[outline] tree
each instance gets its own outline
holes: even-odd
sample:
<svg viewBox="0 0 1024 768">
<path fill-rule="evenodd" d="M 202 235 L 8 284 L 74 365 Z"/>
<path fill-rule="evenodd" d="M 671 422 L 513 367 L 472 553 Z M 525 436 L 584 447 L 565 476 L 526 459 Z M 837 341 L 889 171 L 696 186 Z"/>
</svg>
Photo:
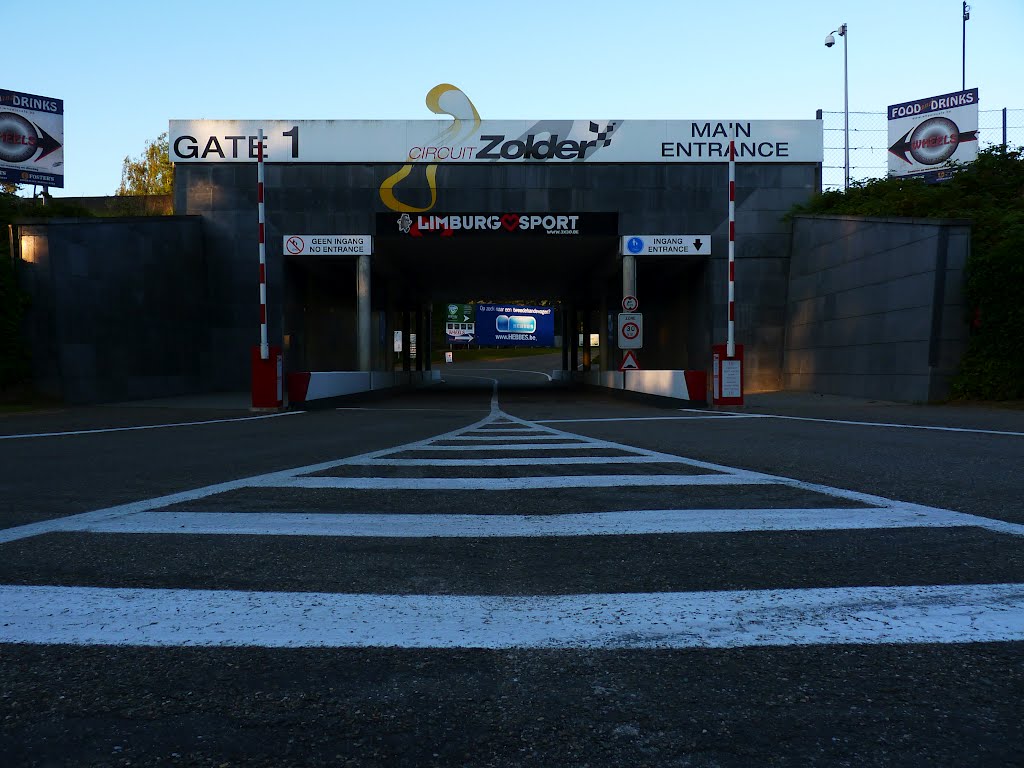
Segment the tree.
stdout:
<svg viewBox="0 0 1024 768">
<path fill-rule="evenodd" d="M 136 159 L 126 156 L 123 162 L 121 184 L 115 195 L 123 196 L 162 195 L 171 194 L 173 190 L 173 166 L 169 159 L 168 144 L 168 135 L 165 131 L 152 141 L 148 142 L 141 156 Z"/>
<path fill-rule="evenodd" d="M 22 189 L 22 185 L 14 183 L 2 182 L 0 185 L 0 192 L 11 195 L 16 195 Z"/>
</svg>

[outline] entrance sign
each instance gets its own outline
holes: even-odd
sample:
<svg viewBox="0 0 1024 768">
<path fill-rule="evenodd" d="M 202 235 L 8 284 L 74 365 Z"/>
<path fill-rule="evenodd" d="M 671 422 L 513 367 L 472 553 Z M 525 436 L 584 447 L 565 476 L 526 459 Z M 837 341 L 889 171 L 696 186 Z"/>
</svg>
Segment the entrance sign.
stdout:
<svg viewBox="0 0 1024 768">
<path fill-rule="evenodd" d="M 293 256 L 358 255 L 372 255 L 372 237 L 368 235 L 313 234 L 303 235 L 285 235 L 283 239 L 283 253 Z"/>
<path fill-rule="evenodd" d="M 533 307 L 487 304 L 476 304 L 476 342 L 482 345 L 547 347 L 554 346 L 554 312 L 552 307 Z"/>
<path fill-rule="evenodd" d="M 626 351 L 618 370 L 620 371 L 631 370 L 639 370 L 640 368 L 634 352 L 632 349 Z"/>
<path fill-rule="evenodd" d="M 459 323 L 472 322 L 475 316 L 474 304 L 461 304 L 451 303 L 446 306 L 446 321 Z"/>
<path fill-rule="evenodd" d="M 737 160 L 761 163 L 821 163 L 823 158 L 823 122 L 818 120 L 691 121 L 687 120 L 481 120 L 473 130 L 451 131 L 451 120 L 372 121 L 368 120 L 171 120 L 169 124 L 169 156 L 173 163 L 254 162 L 258 147 L 258 129 L 264 130 L 266 159 L 270 163 L 520 163 L 524 162 L 565 163 L 693 163 L 722 162 L 728 159 L 730 139 L 735 139 Z"/>
<path fill-rule="evenodd" d="M 0 182 L 16 184 L 32 184 L 64 188 L 63 118 L 63 101 L 59 99 L 0 89 Z"/>
<path fill-rule="evenodd" d="M 624 235 L 622 239 L 621 252 L 625 255 L 636 255 L 640 256 L 655 255 L 711 255 L 711 234 L 648 234 L 646 235 Z"/>
<path fill-rule="evenodd" d="M 936 181 L 952 172 L 938 170 L 951 162 L 971 162 L 976 159 L 978 148 L 978 88 L 952 93 L 889 106 L 887 110 L 888 122 L 888 173 L 897 176 L 921 176 Z"/>
<path fill-rule="evenodd" d="M 635 312 L 638 308 L 638 300 L 635 296 L 627 295 L 622 300 L 622 308 L 624 312 L 630 313 Z"/>
<path fill-rule="evenodd" d="M 643 346 L 643 315 L 639 313 L 619 313 L 618 318 L 618 347 L 621 349 L 641 349 Z"/>
</svg>

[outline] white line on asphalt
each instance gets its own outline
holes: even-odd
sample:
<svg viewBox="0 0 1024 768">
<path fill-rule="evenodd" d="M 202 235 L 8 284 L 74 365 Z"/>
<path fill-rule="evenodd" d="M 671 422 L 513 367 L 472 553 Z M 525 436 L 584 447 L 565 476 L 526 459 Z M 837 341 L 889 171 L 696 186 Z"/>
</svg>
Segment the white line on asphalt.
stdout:
<svg viewBox="0 0 1024 768">
<path fill-rule="evenodd" d="M 516 369 L 496 368 L 474 368 L 469 370 L 488 372 L 498 372 L 519 373 L 543 376 L 549 381 L 552 381 L 552 376 L 542 372 Z M 471 375 L 467 373 L 460 373 L 452 371 L 447 371 L 441 375 L 445 375 L 474 378 L 485 378 Z"/>
<path fill-rule="evenodd" d="M 435 412 L 472 412 L 477 413 L 481 412 L 485 413 L 489 412 L 488 409 L 464 409 L 426 408 L 393 408 L 383 407 L 379 408 L 359 407 L 338 407 L 334 410 L 343 411 L 361 411 L 384 412 L 394 411 L 397 412 L 414 411 Z"/>
<path fill-rule="evenodd" d="M 691 509 L 641 510 L 540 515 L 406 514 L 213 512 L 148 512 L 90 523 L 86 522 L 73 530 L 94 533 L 173 534 L 412 538 L 549 537 L 751 532 L 756 531 L 802 531 L 974 526 L 987 521 L 953 512 L 924 513 L 895 508 Z"/>
<path fill-rule="evenodd" d="M 587 441 L 587 438 L 576 435 L 567 435 L 563 433 L 549 432 L 532 435 L 509 435 L 502 438 L 503 441 L 518 441 L 522 442 L 540 439 L 564 439 L 568 437 L 582 441 Z M 435 440 L 458 441 L 496 441 L 497 435 L 461 434 L 458 435 L 441 438 L 440 437 Z"/>
<path fill-rule="evenodd" d="M 803 417 L 773 414 L 730 414 L 734 417 L 747 418 L 761 418 L 791 420 L 861 426 L 906 429 L 983 434 L 1024 437 L 1024 432 L 992 430 L 973 428 L 947 427 L 940 426 L 874 422 L 834 419 Z M 697 409 L 688 409 L 680 408 L 679 411 L 694 411 Z"/>
<path fill-rule="evenodd" d="M 317 489 L 458 490 L 516 490 L 521 489 L 674 486 L 745 485 L 777 484 L 776 480 L 757 476 L 751 472 L 707 475 L 596 475 L 562 476 L 451 478 L 424 477 L 404 478 L 386 477 L 366 478 L 354 477 L 308 476 L 259 481 L 253 484 L 261 487 Z"/>
<path fill-rule="evenodd" d="M 651 417 L 618 417 L 596 418 L 554 419 L 541 419 L 534 422 L 540 424 L 563 423 L 625 422 L 644 421 L 691 421 L 705 419 L 720 419 L 751 418 L 751 415 L 743 414 L 720 414 L 718 415 Z"/>
<path fill-rule="evenodd" d="M 607 649 L 700 648 L 852 644 L 959 643 L 1024 641 L 1024 584 L 876 587 L 537 596 L 394 595 L 32 586 L 0 586 L 0 643 L 174 646 L 465 648 L 603 648 Z"/>
<path fill-rule="evenodd" d="M 540 465 L 551 466 L 577 464 L 628 464 L 665 463 L 664 459 L 656 456 L 591 456 L 553 457 L 516 457 L 471 459 L 449 458 L 407 459 L 382 458 L 378 459 L 352 460 L 348 466 L 389 466 L 393 467 L 412 466 L 430 466 L 440 468 L 462 466 L 523 466 Z M 541 446 L 549 450 L 552 446 Z M 570 446 L 573 450 L 579 446 Z M 513 450 L 521 450 L 519 446 Z M 479 449 L 480 445 L 472 448 Z M 682 463 L 677 459 L 675 463 Z"/>
<path fill-rule="evenodd" d="M 249 421 L 274 418 L 302 414 L 306 411 L 287 411 L 289 412 L 225 419 L 215 419 L 200 421 L 136 426 L 42 433 L 0 435 L 0 440 L 4 440 L 70 436 L 118 432 L 159 429 L 163 428 L 192 426 Z"/>
<path fill-rule="evenodd" d="M 571 449 L 575 450 L 604 449 L 610 447 L 599 443 L 591 444 L 583 442 L 573 443 L 560 443 L 554 442 L 543 444 L 524 444 L 506 445 L 499 443 L 474 444 L 470 445 L 426 445 L 413 448 L 407 447 L 402 447 L 395 449 L 395 453 L 401 453 L 407 451 L 436 451 L 440 452 L 453 451 L 499 451 L 506 450 L 510 451 Z M 350 460 L 349 464 L 360 464 L 356 457 Z"/>
</svg>

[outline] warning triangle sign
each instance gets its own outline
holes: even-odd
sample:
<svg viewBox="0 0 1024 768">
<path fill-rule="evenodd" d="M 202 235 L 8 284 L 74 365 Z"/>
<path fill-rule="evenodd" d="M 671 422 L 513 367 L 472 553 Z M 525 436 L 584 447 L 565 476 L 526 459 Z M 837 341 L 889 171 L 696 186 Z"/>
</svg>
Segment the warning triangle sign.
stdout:
<svg viewBox="0 0 1024 768">
<path fill-rule="evenodd" d="M 627 350 L 619 367 L 619 371 L 632 370 L 639 370 L 639 365 L 633 350 Z"/>
</svg>

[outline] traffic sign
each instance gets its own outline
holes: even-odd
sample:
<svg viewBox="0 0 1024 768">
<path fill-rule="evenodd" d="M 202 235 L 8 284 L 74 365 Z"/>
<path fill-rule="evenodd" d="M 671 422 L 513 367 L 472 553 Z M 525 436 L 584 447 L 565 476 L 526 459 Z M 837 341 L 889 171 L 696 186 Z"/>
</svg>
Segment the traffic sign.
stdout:
<svg viewBox="0 0 1024 768">
<path fill-rule="evenodd" d="M 623 312 L 631 313 L 636 311 L 638 308 L 638 299 L 634 296 L 628 295 L 623 297 L 622 302 L 622 308 Z"/>
<path fill-rule="evenodd" d="M 643 347 L 643 315 L 639 313 L 619 313 L 618 318 L 618 347 L 621 349 L 639 349 Z"/>
<path fill-rule="evenodd" d="M 624 235 L 621 239 L 621 253 L 639 256 L 676 256 L 695 255 L 706 256 L 711 254 L 711 234 L 646 234 L 642 235 Z"/>
<path fill-rule="evenodd" d="M 619 367 L 619 371 L 632 370 L 639 370 L 639 365 L 633 350 L 627 350 L 624 355 L 621 363 Z"/>
</svg>

